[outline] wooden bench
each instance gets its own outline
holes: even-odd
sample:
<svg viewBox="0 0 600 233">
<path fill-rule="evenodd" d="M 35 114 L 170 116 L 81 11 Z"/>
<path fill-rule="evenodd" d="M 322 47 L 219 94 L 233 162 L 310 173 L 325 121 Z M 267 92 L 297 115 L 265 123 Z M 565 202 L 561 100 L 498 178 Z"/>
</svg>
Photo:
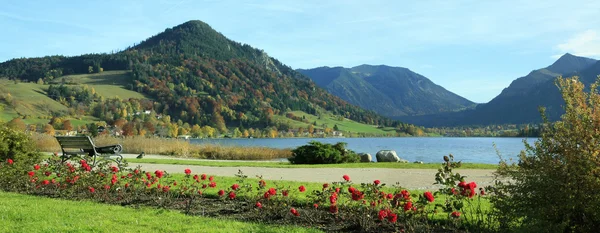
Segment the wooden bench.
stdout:
<svg viewBox="0 0 600 233">
<path fill-rule="evenodd" d="M 74 157 L 89 156 L 87 159 L 93 159 L 92 166 L 95 166 L 97 163 L 97 157 L 99 157 L 115 161 L 116 163 L 120 165 L 123 159 L 122 155 L 120 154 L 122 151 L 122 146 L 118 144 L 114 145 L 99 147 L 95 146 L 92 140 L 89 136 L 56 136 L 57 141 L 60 145 L 63 152 L 62 158 L 63 162 L 70 159 Z"/>
</svg>

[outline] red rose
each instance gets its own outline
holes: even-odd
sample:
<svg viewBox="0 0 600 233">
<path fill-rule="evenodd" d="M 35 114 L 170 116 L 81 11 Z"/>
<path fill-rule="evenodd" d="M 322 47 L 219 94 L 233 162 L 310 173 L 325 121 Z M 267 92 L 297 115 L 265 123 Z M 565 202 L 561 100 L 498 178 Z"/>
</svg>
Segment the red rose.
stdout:
<svg viewBox="0 0 600 233">
<path fill-rule="evenodd" d="M 329 211 L 332 213 L 337 213 L 338 211 L 338 207 L 335 205 L 331 205 Z"/>
<path fill-rule="evenodd" d="M 272 195 L 276 195 L 276 189 L 272 188 L 271 187 L 268 191 L 269 194 Z"/>
<path fill-rule="evenodd" d="M 289 193 L 289 191 L 287 190 L 282 190 L 282 195 L 287 197 Z"/>
<path fill-rule="evenodd" d="M 410 193 L 406 190 L 402 190 L 401 193 L 404 199 L 406 199 L 406 200 L 410 199 Z"/>
<path fill-rule="evenodd" d="M 225 193 L 225 191 L 223 190 L 219 190 L 218 193 L 219 196 L 223 196 Z"/>
<path fill-rule="evenodd" d="M 324 183 L 323 185 L 323 189 L 325 189 L 329 187 L 329 184 L 328 183 Z"/>
<path fill-rule="evenodd" d="M 209 178 L 209 181 L 213 181 L 214 179 L 213 175 L 212 177 L 211 175 Z"/>
<path fill-rule="evenodd" d="M 35 172 L 33 171 L 29 171 L 28 174 L 30 178 L 34 176 L 35 174 Z"/>
<path fill-rule="evenodd" d="M 271 196 L 268 191 L 264 193 L 263 197 L 266 199 L 270 199 L 270 195 Z"/>
<path fill-rule="evenodd" d="M 42 182 L 43 185 L 47 185 L 51 182 L 49 180 L 45 180 L 43 181 Z"/>
<path fill-rule="evenodd" d="M 202 174 L 201 176 L 201 180 L 206 180 L 207 176 L 206 174 Z"/>
<path fill-rule="evenodd" d="M 360 192 L 361 191 L 355 189 L 353 193 L 352 191 L 352 198 L 354 201 L 358 201 L 364 198 L 364 194 Z"/>
<path fill-rule="evenodd" d="M 290 211 L 293 215 L 298 216 L 300 215 L 298 211 L 294 208 L 291 208 Z"/>
<path fill-rule="evenodd" d="M 239 185 L 237 184 L 233 184 L 231 187 L 231 189 L 235 190 L 239 189 Z"/>
<path fill-rule="evenodd" d="M 461 214 L 460 212 L 455 211 L 451 213 L 451 216 L 455 218 L 459 218 Z"/>
<path fill-rule="evenodd" d="M 53 172 L 47 171 L 44 173 L 46 176 L 50 176 L 52 173 Z"/>
<path fill-rule="evenodd" d="M 340 188 L 336 188 L 335 191 L 335 193 L 339 193 L 340 192 Z"/>
<path fill-rule="evenodd" d="M 40 168 L 41 167 L 37 164 L 34 165 L 34 170 L 39 170 Z"/>
<path fill-rule="evenodd" d="M 380 180 L 375 180 L 374 183 L 375 185 L 379 185 L 380 184 Z"/>
<path fill-rule="evenodd" d="M 405 203 L 404 208 L 405 211 L 409 211 L 413 206 L 412 202 L 409 201 Z"/>
<path fill-rule="evenodd" d="M 193 179 L 197 181 L 199 180 L 199 176 L 197 174 L 193 176 Z"/>
<path fill-rule="evenodd" d="M 92 187 L 88 187 L 88 189 L 90 193 L 94 193 L 95 191 L 96 190 Z"/>
<path fill-rule="evenodd" d="M 177 186 L 177 182 L 175 180 L 173 183 L 173 186 Z"/>
<path fill-rule="evenodd" d="M 349 193 L 353 193 L 356 189 L 353 187 L 351 185 L 348 189 L 348 191 Z"/>
<path fill-rule="evenodd" d="M 164 173 L 164 172 L 160 170 L 156 170 L 155 172 L 155 176 L 160 179 L 161 178 L 163 177 Z"/>
<path fill-rule="evenodd" d="M 218 185 L 214 182 L 210 182 L 209 185 L 209 187 L 214 188 Z"/>
<path fill-rule="evenodd" d="M 424 193 L 424 195 L 429 202 L 434 202 L 434 198 L 431 192 L 428 191 Z"/>
<path fill-rule="evenodd" d="M 482 188 L 480 191 L 480 195 L 482 196 L 485 195 L 485 192 Z"/>
<path fill-rule="evenodd" d="M 169 192 L 170 188 L 170 186 L 165 185 L 162 189 L 162 191 L 166 193 L 167 192 Z"/>
<path fill-rule="evenodd" d="M 394 213 L 389 213 L 387 218 L 389 222 L 394 223 L 397 221 L 397 215 Z"/>
<path fill-rule="evenodd" d="M 7 163 L 10 165 L 12 165 L 14 161 L 11 159 L 7 159 Z"/>
<path fill-rule="evenodd" d="M 466 186 L 466 182 L 462 181 L 460 183 L 459 181 L 458 187 L 465 188 Z"/>
<path fill-rule="evenodd" d="M 254 205 L 258 208 L 262 208 L 262 204 L 259 202 L 258 202 Z"/>
<path fill-rule="evenodd" d="M 119 171 L 119 168 L 115 166 L 112 166 L 111 168 L 112 172 L 116 173 L 117 172 Z"/>
<path fill-rule="evenodd" d="M 343 175 L 343 179 L 346 181 L 350 181 L 350 177 L 347 175 Z"/>
<path fill-rule="evenodd" d="M 104 185 L 104 189 L 109 190 L 110 188 L 110 186 L 108 185 Z"/>
<path fill-rule="evenodd" d="M 300 187 L 299 185 L 299 191 L 301 192 L 305 192 L 306 190 L 305 186 L 301 185 Z"/>
<path fill-rule="evenodd" d="M 318 208 L 320 206 L 316 203 L 314 204 L 313 205 L 314 208 Z"/>
<path fill-rule="evenodd" d="M 199 190 L 196 192 L 200 195 L 202 195 L 202 191 L 200 190 Z"/>
<path fill-rule="evenodd" d="M 337 196 L 332 194 L 329 198 L 330 199 L 330 203 L 333 205 L 335 205 L 337 201 Z"/>
<path fill-rule="evenodd" d="M 206 183 L 205 185 L 204 183 L 202 186 L 203 189 L 206 189 L 207 187 Z"/>
<path fill-rule="evenodd" d="M 382 220 L 387 217 L 387 211 L 385 210 L 380 210 L 378 214 L 378 219 L 381 220 Z"/>
<path fill-rule="evenodd" d="M 184 170 L 184 172 L 186 175 L 190 175 L 191 173 L 191 169 L 188 168 Z"/>
<path fill-rule="evenodd" d="M 389 193 L 388 195 L 387 193 L 387 199 L 392 199 L 393 198 L 393 194 Z"/>
<path fill-rule="evenodd" d="M 129 183 L 126 183 L 125 186 L 125 188 L 128 188 L 129 187 Z"/>
<path fill-rule="evenodd" d="M 259 187 L 266 187 L 266 182 L 263 180 L 259 180 Z"/>
<path fill-rule="evenodd" d="M 229 199 L 234 199 L 236 197 L 236 193 L 232 191 L 230 191 L 230 193 L 228 195 Z"/>
</svg>

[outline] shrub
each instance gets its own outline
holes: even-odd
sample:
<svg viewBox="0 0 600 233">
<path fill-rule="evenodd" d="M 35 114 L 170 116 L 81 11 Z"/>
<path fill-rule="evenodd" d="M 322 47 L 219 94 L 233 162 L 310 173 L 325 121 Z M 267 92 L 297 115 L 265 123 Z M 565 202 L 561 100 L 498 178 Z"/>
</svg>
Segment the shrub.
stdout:
<svg viewBox="0 0 600 233">
<path fill-rule="evenodd" d="M 0 161 L 3 162 L 9 159 L 20 162 L 17 164 L 28 165 L 41 162 L 41 155 L 37 151 L 34 144 L 28 136 L 24 133 L 10 128 L 5 125 L 0 125 Z"/>
<path fill-rule="evenodd" d="M 598 81 L 591 86 L 589 93 L 584 92 L 584 86 L 576 77 L 564 79 L 558 78 L 557 83 L 565 102 L 564 106 L 565 112 L 560 121 L 553 123 L 546 122 L 542 133 L 542 137 L 532 145 L 526 143 L 526 152 L 522 152 L 518 164 L 508 164 L 503 160 L 496 174 L 505 181 L 498 184 L 495 191 L 496 195 L 492 202 L 496 210 L 500 223 L 501 230 L 510 229 L 531 232 L 593 232 L 600 228 L 600 105 L 600 95 L 597 91 Z"/>
<path fill-rule="evenodd" d="M 288 160 L 293 164 L 322 164 L 345 163 L 355 163 L 360 161 L 360 157 L 354 152 L 350 150 L 345 149 L 346 143 L 339 142 L 335 144 L 324 144 L 316 141 L 312 141 L 307 145 L 301 146 L 293 150 L 292 151 L 292 157 Z"/>
</svg>

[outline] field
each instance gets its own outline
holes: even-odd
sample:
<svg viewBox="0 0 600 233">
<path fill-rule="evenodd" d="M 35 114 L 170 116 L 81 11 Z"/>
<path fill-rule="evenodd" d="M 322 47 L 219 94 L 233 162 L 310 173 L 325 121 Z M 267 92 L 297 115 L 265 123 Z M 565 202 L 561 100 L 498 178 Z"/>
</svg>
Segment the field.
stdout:
<svg viewBox="0 0 600 233">
<path fill-rule="evenodd" d="M 295 116 L 306 119 L 309 123 L 298 121 L 288 118 L 284 116 L 273 116 L 277 121 L 284 122 L 288 124 L 293 128 L 297 128 L 302 127 L 306 129 L 311 123 L 316 122 L 315 128 L 322 129 L 324 124 L 329 128 L 333 128 L 336 124 L 340 131 L 344 131 L 357 133 L 378 134 L 376 135 L 395 134 L 396 133 L 393 128 L 386 128 L 380 129 L 373 125 L 369 125 L 361 123 L 356 122 L 345 118 L 342 120 L 338 119 L 333 115 L 326 113 L 321 114 L 321 117 L 309 114 L 302 111 L 291 111 Z"/>
<path fill-rule="evenodd" d="M 106 98 L 111 98 L 118 97 L 122 99 L 136 98 L 140 99 L 147 98 L 142 94 L 128 89 L 131 82 L 131 76 L 129 75 L 129 71 L 107 71 L 96 74 L 90 74 L 70 75 L 64 76 L 54 81 L 55 84 L 60 83 L 63 77 L 67 83 L 77 83 L 74 85 L 86 85 L 93 89 L 100 95 Z"/>
<path fill-rule="evenodd" d="M 18 116 L 29 116 L 23 121 L 27 124 L 34 124 L 47 123 L 52 113 L 60 113 L 65 114 L 68 108 L 47 96 L 48 85 L 44 85 L 35 83 L 25 83 L 21 82 L 17 83 L 7 80 L 0 80 L 0 90 L 5 90 L 11 93 L 14 107 L 5 106 L 3 111 L 0 112 L 0 121 L 7 122 Z M 55 80 L 50 84 L 60 84 L 64 78 L 65 82 L 70 83 L 77 83 L 67 85 L 86 85 L 93 89 L 101 96 L 108 98 L 118 97 L 122 99 L 135 98 L 147 98 L 140 93 L 126 89 L 131 78 L 128 71 L 108 71 L 98 74 L 67 75 Z M 75 127 L 97 121 L 99 120 L 94 117 L 90 116 L 85 116 L 80 119 L 70 119 L 73 126 Z"/>
<path fill-rule="evenodd" d="M 0 192 L 0 210 L 2 222 L 0 226 L 0 232 L 113 232 L 117 231 L 126 232 L 262 232 L 320 232 L 315 230 L 297 227 L 242 222 L 233 220 L 203 217 L 188 216 L 176 211 L 145 207 L 139 208 L 130 208 L 113 205 L 108 205 L 85 201 L 70 201 L 10 193 Z"/>
</svg>

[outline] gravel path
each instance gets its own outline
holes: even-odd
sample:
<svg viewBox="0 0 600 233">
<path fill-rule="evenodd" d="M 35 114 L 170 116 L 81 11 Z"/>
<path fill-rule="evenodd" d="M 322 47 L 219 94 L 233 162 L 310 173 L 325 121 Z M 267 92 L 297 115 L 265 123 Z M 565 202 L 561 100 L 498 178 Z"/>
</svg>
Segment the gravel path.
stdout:
<svg viewBox="0 0 600 233">
<path fill-rule="evenodd" d="M 130 168 L 140 166 L 145 170 L 151 171 L 158 170 L 164 170 L 170 173 L 183 173 L 184 169 L 189 168 L 195 173 L 204 173 L 219 176 L 234 176 L 240 170 L 250 177 L 254 177 L 261 174 L 264 179 L 271 180 L 281 180 L 315 182 L 327 182 L 342 181 L 342 176 L 345 174 L 349 175 L 354 183 L 369 183 L 376 179 L 390 186 L 397 183 L 403 187 L 410 189 L 436 189 L 434 176 L 437 171 L 436 169 L 400 169 L 378 168 L 275 168 L 253 167 L 217 167 L 186 165 L 154 164 L 143 164 L 129 163 Z M 460 169 L 456 171 L 467 177 L 467 181 L 474 181 L 481 187 L 493 184 L 493 170 L 479 169 Z"/>
</svg>

